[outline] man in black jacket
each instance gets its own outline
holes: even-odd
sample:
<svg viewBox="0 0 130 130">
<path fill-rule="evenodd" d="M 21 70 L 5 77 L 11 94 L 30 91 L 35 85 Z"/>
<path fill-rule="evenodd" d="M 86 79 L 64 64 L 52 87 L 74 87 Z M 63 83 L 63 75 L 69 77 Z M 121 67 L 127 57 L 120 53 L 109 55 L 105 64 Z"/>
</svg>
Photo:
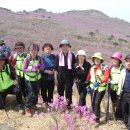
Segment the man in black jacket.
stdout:
<svg viewBox="0 0 130 130">
<path fill-rule="evenodd" d="M 72 89 L 74 77 L 74 72 L 73 65 L 76 61 L 74 53 L 73 54 L 70 50 L 71 46 L 69 41 L 67 39 L 63 39 L 60 44 L 59 46 L 61 50 L 60 54 L 56 56 L 55 61 L 55 76 L 54 74 L 55 81 L 55 85 L 58 86 L 58 93 L 60 96 L 64 96 L 64 92 L 65 90 L 65 95 L 68 102 L 68 107 L 69 109 L 72 102 Z"/>
</svg>

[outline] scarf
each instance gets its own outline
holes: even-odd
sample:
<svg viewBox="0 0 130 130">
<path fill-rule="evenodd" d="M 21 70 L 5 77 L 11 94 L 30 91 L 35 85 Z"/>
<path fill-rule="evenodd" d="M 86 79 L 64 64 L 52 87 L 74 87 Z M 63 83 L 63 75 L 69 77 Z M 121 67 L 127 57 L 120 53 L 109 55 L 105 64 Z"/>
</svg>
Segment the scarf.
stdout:
<svg viewBox="0 0 130 130">
<path fill-rule="evenodd" d="M 72 55 L 70 51 L 69 50 L 67 57 L 67 61 L 68 69 L 72 69 Z M 59 55 L 59 66 L 65 66 L 65 64 L 64 55 L 62 51 L 61 51 Z"/>
</svg>

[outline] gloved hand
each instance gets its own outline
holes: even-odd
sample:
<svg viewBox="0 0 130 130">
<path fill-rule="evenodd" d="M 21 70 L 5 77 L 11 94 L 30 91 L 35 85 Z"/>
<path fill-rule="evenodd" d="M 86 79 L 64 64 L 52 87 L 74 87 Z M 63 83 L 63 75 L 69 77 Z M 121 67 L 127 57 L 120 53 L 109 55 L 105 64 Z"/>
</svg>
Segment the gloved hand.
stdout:
<svg viewBox="0 0 130 130">
<path fill-rule="evenodd" d="M 86 87 L 85 90 L 85 92 L 89 94 L 91 92 L 91 88 L 90 87 Z"/>
<path fill-rule="evenodd" d="M 94 87 L 95 88 L 97 88 L 98 87 L 100 83 L 99 82 L 95 82 Z"/>
<path fill-rule="evenodd" d="M 40 63 L 34 63 L 33 66 L 33 68 L 38 69 L 40 65 L 38 64 Z"/>
<path fill-rule="evenodd" d="M 36 72 L 38 70 L 36 68 L 32 68 L 31 71 L 32 72 Z"/>
</svg>

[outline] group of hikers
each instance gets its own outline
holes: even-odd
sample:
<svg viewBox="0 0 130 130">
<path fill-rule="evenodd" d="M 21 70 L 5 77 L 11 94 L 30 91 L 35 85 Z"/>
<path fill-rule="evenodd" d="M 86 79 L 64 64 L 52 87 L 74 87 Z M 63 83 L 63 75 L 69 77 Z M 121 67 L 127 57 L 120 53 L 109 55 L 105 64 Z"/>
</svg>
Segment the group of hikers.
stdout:
<svg viewBox="0 0 130 130">
<path fill-rule="evenodd" d="M 93 53 L 92 60 L 93 64 L 91 65 L 87 60 L 86 52 L 83 50 L 78 50 L 77 54 L 72 53 L 71 48 L 71 43 L 67 39 L 63 39 L 59 44 L 60 52 L 56 55 L 52 54 L 53 48 L 52 44 L 48 43 L 45 43 L 42 48 L 43 52 L 42 56 L 39 56 L 38 54 L 40 47 L 36 44 L 30 44 L 27 49 L 28 53 L 25 50 L 25 44 L 22 42 L 18 42 L 14 45 L 14 49 L 15 53 L 11 54 L 6 53 L 0 48 L 0 109 L 4 109 L 8 105 L 5 101 L 8 94 L 16 94 L 17 108 L 20 113 L 25 113 L 25 115 L 30 116 L 32 115 L 32 109 L 37 109 L 39 91 L 41 95 L 44 103 L 48 106 L 48 104 L 53 102 L 53 98 L 54 86 L 57 86 L 58 93 L 60 96 L 64 96 L 64 92 L 68 103 L 67 108 L 71 110 L 73 87 L 74 81 L 75 81 L 79 95 L 79 99 L 78 106 L 86 106 L 86 95 L 90 93 L 91 99 L 91 104 L 93 112 L 96 116 L 96 123 L 99 127 L 101 117 L 100 110 L 100 105 L 103 98 L 106 92 L 109 91 L 111 99 L 115 117 L 117 119 L 121 117 L 129 130 L 130 130 L 130 83 L 130 54 L 126 55 L 124 59 L 124 66 L 122 63 L 122 52 L 115 52 L 111 57 L 111 67 L 109 67 L 103 63 L 104 61 L 102 53 L 98 52 Z M 0 46 L 5 45 L 4 41 L 2 39 Z M 121 105 L 116 105 L 119 100 Z"/>
</svg>

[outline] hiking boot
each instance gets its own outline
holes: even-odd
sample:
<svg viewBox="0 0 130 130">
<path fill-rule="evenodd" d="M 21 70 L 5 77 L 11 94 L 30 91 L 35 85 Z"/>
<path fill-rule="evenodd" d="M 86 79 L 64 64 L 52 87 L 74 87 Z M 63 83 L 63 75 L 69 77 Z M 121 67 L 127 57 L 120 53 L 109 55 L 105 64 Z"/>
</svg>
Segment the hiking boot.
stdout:
<svg viewBox="0 0 130 130">
<path fill-rule="evenodd" d="M 106 116 L 104 116 L 100 118 L 100 122 L 102 123 L 106 121 Z"/>
<path fill-rule="evenodd" d="M 4 108 L 4 106 L 0 106 L 0 110 L 3 110 Z"/>
<path fill-rule="evenodd" d="M 98 128 L 100 124 L 97 122 L 95 123 L 94 124 L 94 128 Z"/>
<path fill-rule="evenodd" d="M 24 113 L 23 105 L 22 104 L 18 104 L 20 105 L 17 105 L 18 112 L 21 114 L 25 114 Z"/>
<path fill-rule="evenodd" d="M 94 128 L 98 128 L 100 124 L 100 119 L 98 118 L 96 118 L 96 122 L 94 124 Z"/>
<path fill-rule="evenodd" d="M 45 103 L 45 107 L 46 109 L 50 108 L 49 104 L 47 103 Z"/>
<path fill-rule="evenodd" d="M 123 129 L 128 129 L 126 125 L 124 124 L 122 124 L 121 127 Z M 129 128 L 129 130 L 130 130 L 130 129 Z"/>
<path fill-rule="evenodd" d="M 36 105 L 32 105 L 31 108 L 35 110 L 39 110 L 39 109 Z"/>
<path fill-rule="evenodd" d="M 32 114 L 30 108 L 25 108 L 25 115 L 29 117 L 33 115 Z"/>
</svg>

